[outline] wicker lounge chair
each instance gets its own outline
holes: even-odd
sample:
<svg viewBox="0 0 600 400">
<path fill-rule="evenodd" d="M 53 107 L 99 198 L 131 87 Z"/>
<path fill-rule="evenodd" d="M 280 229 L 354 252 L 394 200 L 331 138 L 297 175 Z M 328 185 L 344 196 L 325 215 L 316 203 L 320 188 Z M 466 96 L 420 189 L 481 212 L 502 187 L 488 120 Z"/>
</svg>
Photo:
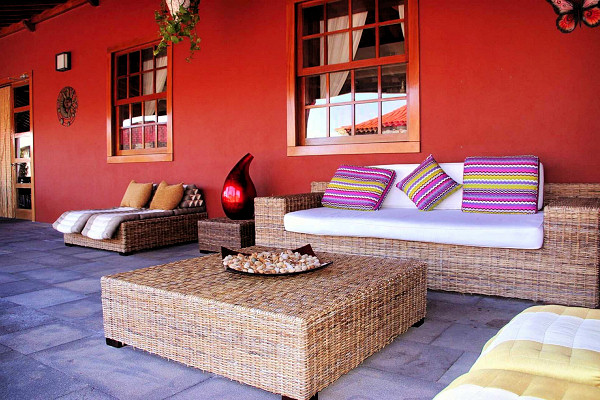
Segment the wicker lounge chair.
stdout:
<svg viewBox="0 0 600 400">
<path fill-rule="evenodd" d="M 428 263 L 428 285 L 430 289 L 511 297 L 569 305 L 595 307 L 599 306 L 600 216 L 600 184 L 545 184 L 544 189 L 544 243 L 542 248 L 534 250 L 467 246 L 364 237 L 330 236 L 289 232 L 284 229 L 283 217 L 286 213 L 321 206 L 321 199 L 327 182 L 312 182 L 311 193 L 259 198 L 255 198 L 256 244 L 263 246 L 293 248 L 309 243 L 317 251 L 322 251 L 390 257 L 405 259 L 415 258 Z"/>
</svg>

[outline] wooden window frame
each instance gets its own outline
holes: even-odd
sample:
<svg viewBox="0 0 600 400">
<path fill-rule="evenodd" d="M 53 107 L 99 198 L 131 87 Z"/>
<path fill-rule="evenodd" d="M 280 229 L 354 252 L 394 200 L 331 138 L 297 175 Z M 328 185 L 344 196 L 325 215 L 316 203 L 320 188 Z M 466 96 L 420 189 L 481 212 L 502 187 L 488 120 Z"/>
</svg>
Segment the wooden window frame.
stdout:
<svg viewBox="0 0 600 400">
<path fill-rule="evenodd" d="M 407 37 L 405 54 L 365 60 L 350 61 L 345 63 L 303 68 L 300 57 L 299 42 L 302 27 L 298 23 L 299 3 L 311 5 L 325 4 L 328 0 L 288 0 L 286 9 L 287 29 L 286 41 L 287 45 L 287 156 L 296 156 L 339 154 L 400 153 L 420 153 L 420 111 L 419 88 L 419 27 L 418 0 L 406 0 L 408 20 L 405 22 Z M 353 71 L 359 68 L 376 67 L 407 62 L 406 85 L 407 119 L 408 140 L 400 141 L 393 141 L 392 135 L 385 135 L 391 141 L 381 141 L 381 138 L 369 138 L 370 135 L 335 138 L 322 138 L 318 140 L 319 144 L 305 139 L 301 120 L 299 116 L 302 108 L 301 95 L 298 90 L 298 77 L 345 70 Z M 308 35 L 322 38 L 325 34 Z M 369 24 L 364 27 L 376 26 L 376 24 Z M 342 31 L 350 32 L 352 27 Z M 350 8 L 352 0 L 348 0 Z M 387 21 L 381 25 L 388 25 Z"/>
<path fill-rule="evenodd" d="M 155 162 L 164 162 L 173 161 L 173 132 L 172 109 L 172 92 L 173 88 L 172 81 L 172 64 L 173 57 L 172 46 L 168 46 L 166 50 L 167 54 L 166 104 L 167 108 L 167 147 L 123 151 L 118 149 L 119 141 L 118 117 L 115 113 L 116 99 L 116 54 L 138 50 L 157 44 L 159 41 L 154 38 L 146 38 L 123 44 L 107 50 L 107 129 L 107 163 Z M 135 98 L 135 102 L 144 102 L 148 100 L 156 100 L 164 98 L 155 93 L 150 95 L 141 95 Z M 158 139 L 158 130 L 154 133 Z M 144 74 L 140 70 L 140 77 Z"/>
</svg>

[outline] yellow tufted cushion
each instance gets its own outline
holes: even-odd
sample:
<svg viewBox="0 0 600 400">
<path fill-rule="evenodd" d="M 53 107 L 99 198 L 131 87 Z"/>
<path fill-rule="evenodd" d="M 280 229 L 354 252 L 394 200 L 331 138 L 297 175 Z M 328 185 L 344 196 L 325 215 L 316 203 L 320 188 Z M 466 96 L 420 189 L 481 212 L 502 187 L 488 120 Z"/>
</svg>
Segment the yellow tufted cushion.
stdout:
<svg viewBox="0 0 600 400">
<path fill-rule="evenodd" d="M 124 207 L 128 207 L 141 208 L 145 206 L 150 198 L 152 191 L 153 183 L 136 183 L 133 179 L 129 185 L 121 201 L 120 206 Z"/>
<path fill-rule="evenodd" d="M 159 185 L 153 198 L 150 205 L 150 209 L 171 210 L 178 206 L 182 199 L 184 191 L 183 188 L 183 183 L 178 184 L 174 185 L 169 185 L 163 180 Z"/>
</svg>

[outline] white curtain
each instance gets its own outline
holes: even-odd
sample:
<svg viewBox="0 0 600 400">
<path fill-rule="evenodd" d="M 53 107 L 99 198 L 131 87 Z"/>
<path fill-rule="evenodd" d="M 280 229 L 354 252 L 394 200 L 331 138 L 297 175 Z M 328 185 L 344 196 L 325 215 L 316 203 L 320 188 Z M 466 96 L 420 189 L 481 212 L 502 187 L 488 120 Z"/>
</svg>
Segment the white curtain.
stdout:
<svg viewBox="0 0 600 400">
<path fill-rule="evenodd" d="M 162 92 L 166 83 L 167 73 L 167 69 L 156 70 L 156 93 Z M 144 73 L 143 88 L 143 93 L 144 95 L 153 93 L 153 87 L 152 72 L 148 73 Z M 165 54 L 156 58 L 156 68 L 164 67 L 167 66 L 167 56 Z M 155 115 L 155 102 L 153 101 L 148 104 L 146 102 L 145 116 Z M 143 69 L 145 70 L 152 69 L 152 59 L 143 62 Z M 149 75 L 151 79 L 144 79 Z"/>
<path fill-rule="evenodd" d="M 346 34 L 332 35 L 327 37 L 328 43 L 328 64 L 333 64 L 347 62 L 348 58 L 349 42 Z M 344 72 L 330 74 L 330 97 L 338 96 L 347 78 L 349 71 L 342 71 Z M 348 16 L 343 16 L 329 19 L 327 26 L 329 32 L 348 28 Z M 364 25 L 367 17 L 367 11 L 358 13 L 352 15 L 352 27 Z M 352 32 L 352 37 L 353 47 L 352 52 L 353 56 L 356 54 L 362 34 L 362 30 L 357 30 Z M 326 96 L 326 78 L 323 74 L 320 78 L 320 97 L 324 99 Z M 324 65 L 324 53 L 321 49 L 321 65 Z"/>
<path fill-rule="evenodd" d="M 404 4 L 400 4 L 398 7 L 399 15 L 400 20 L 405 18 L 405 8 Z M 401 28 L 404 39 L 405 37 L 405 22 L 401 22 Z"/>
</svg>

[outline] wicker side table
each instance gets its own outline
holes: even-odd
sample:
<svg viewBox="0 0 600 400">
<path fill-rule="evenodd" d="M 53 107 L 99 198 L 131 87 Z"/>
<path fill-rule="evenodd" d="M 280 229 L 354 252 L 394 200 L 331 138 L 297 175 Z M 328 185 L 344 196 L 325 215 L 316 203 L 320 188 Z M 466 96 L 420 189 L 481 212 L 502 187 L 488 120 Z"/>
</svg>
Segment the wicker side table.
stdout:
<svg viewBox="0 0 600 400">
<path fill-rule="evenodd" d="M 255 223 L 254 219 L 246 220 L 232 220 L 228 218 L 217 218 L 213 219 L 198 220 L 198 242 L 200 251 L 220 251 L 221 246 L 227 247 L 232 249 L 253 246 L 255 242 Z"/>
</svg>

